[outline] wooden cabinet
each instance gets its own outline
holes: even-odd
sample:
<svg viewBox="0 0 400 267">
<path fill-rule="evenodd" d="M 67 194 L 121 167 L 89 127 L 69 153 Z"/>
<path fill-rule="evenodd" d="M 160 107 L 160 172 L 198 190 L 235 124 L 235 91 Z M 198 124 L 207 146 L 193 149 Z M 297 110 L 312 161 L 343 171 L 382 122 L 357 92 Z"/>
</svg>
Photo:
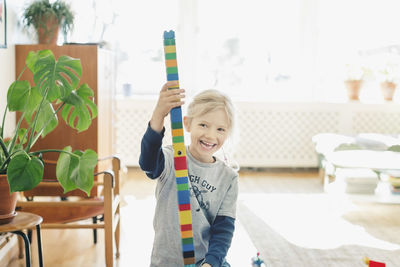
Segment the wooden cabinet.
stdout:
<svg viewBox="0 0 400 267">
<path fill-rule="evenodd" d="M 78 134 L 76 130 L 69 128 L 59 114 L 59 124 L 57 128 L 43 139 L 38 140 L 33 149 L 57 148 L 61 149 L 70 144 L 73 149 L 92 149 L 97 152 L 100 158 L 115 153 L 113 145 L 114 132 L 113 127 L 113 112 L 114 106 L 115 84 L 114 58 L 112 52 L 102 49 L 95 45 L 66 45 L 62 46 L 50 45 L 16 45 L 16 76 L 18 76 L 24 67 L 27 54 L 31 51 L 50 49 L 57 58 L 63 55 L 67 55 L 81 60 L 82 70 L 81 84 L 86 83 L 94 90 L 95 102 L 98 108 L 98 116 L 93 120 L 89 129 Z M 32 74 L 28 69 L 22 75 L 21 79 L 30 81 L 31 85 L 33 84 Z M 47 153 L 43 155 L 45 159 L 56 160 L 58 157 L 58 153 Z"/>
</svg>

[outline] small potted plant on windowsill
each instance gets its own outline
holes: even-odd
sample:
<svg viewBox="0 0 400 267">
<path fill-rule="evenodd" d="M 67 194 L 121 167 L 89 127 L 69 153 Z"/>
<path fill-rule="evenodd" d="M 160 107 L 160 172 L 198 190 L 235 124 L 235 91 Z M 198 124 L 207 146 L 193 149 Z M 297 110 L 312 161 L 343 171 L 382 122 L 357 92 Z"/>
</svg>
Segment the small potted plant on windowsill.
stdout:
<svg viewBox="0 0 400 267">
<path fill-rule="evenodd" d="M 400 72 L 399 74 L 400 69 L 397 65 L 392 63 L 387 63 L 383 68 L 379 70 L 380 86 L 382 94 L 383 97 L 385 101 L 392 101 L 394 96 L 397 85 L 399 78 Z"/>
<path fill-rule="evenodd" d="M 59 29 L 61 28 L 63 34 L 65 39 L 68 32 L 73 29 L 74 16 L 72 11 L 69 5 L 62 0 L 57 0 L 52 3 L 49 2 L 49 0 L 34 0 L 30 5 L 25 8 L 23 15 L 23 24 L 27 27 L 33 26 L 37 33 L 38 39 L 40 44 L 56 44 L 57 42 Z"/>
<path fill-rule="evenodd" d="M 66 192 L 76 189 L 80 189 L 88 194 L 93 186 L 94 174 L 94 169 L 97 163 L 97 154 L 92 150 L 88 149 L 84 151 L 73 151 L 69 145 L 62 150 L 51 149 L 32 151 L 32 147 L 38 139 L 42 138 L 55 129 L 59 123 L 57 113 L 61 111 L 61 116 L 69 126 L 76 129 L 80 132 L 86 130 L 97 115 L 97 108 L 93 101 L 93 91 L 87 84 L 79 85 L 82 69 L 80 60 L 65 56 L 61 56 L 57 61 L 50 49 L 36 52 L 30 52 L 26 59 L 26 65 L 22 73 L 28 68 L 33 74 L 33 79 L 35 84 L 31 86 L 28 81 L 22 81 L 18 79 L 9 86 L 7 97 L 7 107 L 4 113 L 0 133 L 0 224 L 11 220 L 15 214 L 16 198 L 16 192 L 30 190 L 37 186 L 42 181 L 44 166 L 41 154 L 48 152 L 56 152 L 60 153 L 56 169 L 57 179 Z M 21 112 L 21 116 L 18 122 L 13 136 L 7 138 L 3 137 L 4 123 L 7 112 Z M 22 120 L 26 121 L 27 128 L 22 128 Z M 5 203 L 10 203 L 11 207 L 1 207 Z"/>
<path fill-rule="evenodd" d="M 358 101 L 359 99 L 360 91 L 362 87 L 363 80 L 365 71 L 365 69 L 357 64 L 347 64 L 345 65 L 346 71 L 346 77 L 344 82 L 347 90 L 347 95 L 349 100 L 352 101 Z"/>
</svg>

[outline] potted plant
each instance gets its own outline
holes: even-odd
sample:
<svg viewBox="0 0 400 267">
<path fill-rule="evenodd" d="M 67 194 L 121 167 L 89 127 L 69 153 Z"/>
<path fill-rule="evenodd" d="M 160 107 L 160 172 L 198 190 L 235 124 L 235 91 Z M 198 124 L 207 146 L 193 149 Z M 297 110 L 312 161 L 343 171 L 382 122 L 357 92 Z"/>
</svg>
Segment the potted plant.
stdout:
<svg viewBox="0 0 400 267">
<path fill-rule="evenodd" d="M 65 56 L 60 56 L 57 61 L 50 50 L 43 50 L 35 52 L 30 52 L 26 59 L 26 65 L 22 73 L 28 69 L 33 73 L 34 83 L 32 87 L 28 81 L 17 80 L 10 85 L 7 94 L 7 106 L 3 116 L 0 132 L 0 183 L 6 186 L 5 191 L 0 191 L 0 204 L 10 202 L 12 206 L 7 208 L 0 207 L 0 219 L 11 219 L 15 213 L 16 197 L 14 192 L 30 190 L 37 186 L 42 181 L 44 166 L 41 154 L 48 152 L 60 152 L 56 170 L 56 175 L 59 182 L 66 192 L 76 189 L 81 189 L 89 195 L 93 184 L 94 177 L 93 173 L 97 162 L 97 154 L 92 150 L 88 149 L 84 151 L 72 151 L 70 145 L 61 150 L 49 148 L 45 150 L 33 151 L 32 147 L 39 138 L 43 138 L 58 126 L 58 113 L 61 112 L 61 116 L 69 126 L 80 132 L 86 130 L 97 115 L 97 108 L 93 101 L 93 91 L 87 84 L 79 85 L 82 69 L 80 60 Z M 13 136 L 7 138 L 3 136 L 4 124 L 7 112 L 20 112 L 21 116 L 17 123 Z M 25 119 L 27 127 L 23 128 L 21 123 Z M 11 195 L 11 200 L 4 200 Z"/>
<path fill-rule="evenodd" d="M 347 95 L 349 100 L 354 101 L 358 101 L 359 99 L 360 91 L 362 86 L 364 73 L 364 68 L 360 66 L 357 64 L 347 64 L 345 65 L 346 69 L 346 77 L 344 82 L 347 90 Z"/>
<path fill-rule="evenodd" d="M 25 8 L 23 15 L 23 24 L 27 27 L 33 26 L 37 33 L 40 44 L 56 44 L 58 36 L 59 28 L 61 28 L 63 34 L 65 39 L 68 32 L 73 29 L 74 16 L 71 9 L 69 5 L 62 0 L 57 0 L 52 3 L 49 2 L 49 0 L 34 0 L 30 5 Z"/>
<path fill-rule="evenodd" d="M 384 67 L 379 70 L 380 82 L 380 86 L 382 94 L 383 97 L 385 101 L 392 101 L 397 85 L 398 76 L 400 71 L 397 65 L 398 64 L 391 63 L 387 63 Z"/>
</svg>

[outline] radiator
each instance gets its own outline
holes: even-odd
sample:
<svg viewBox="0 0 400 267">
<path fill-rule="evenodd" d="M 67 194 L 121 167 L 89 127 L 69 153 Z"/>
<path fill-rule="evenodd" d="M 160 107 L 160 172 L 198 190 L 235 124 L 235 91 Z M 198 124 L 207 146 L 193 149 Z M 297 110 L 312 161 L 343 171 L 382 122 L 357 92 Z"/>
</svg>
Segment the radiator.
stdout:
<svg viewBox="0 0 400 267">
<path fill-rule="evenodd" d="M 372 104 L 356 103 L 268 103 L 235 101 L 235 105 L 237 117 L 237 125 L 233 139 L 229 148 L 225 149 L 226 153 L 242 167 L 261 167 L 300 168 L 317 167 L 317 159 L 311 139 L 314 134 L 326 132 L 346 134 L 371 133 L 400 134 L 400 111 L 398 105 L 393 103 Z M 126 166 L 137 166 L 140 153 L 140 142 L 157 101 L 155 97 L 134 97 L 136 98 L 117 99 L 116 108 L 116 150 Z M 165 118 L 166 132 L 163 144 L 171 144 L 171 138 L 169 122 L 169 118 Z M 189 142 L 187 134 L 184 141 Z"/>
</svg>

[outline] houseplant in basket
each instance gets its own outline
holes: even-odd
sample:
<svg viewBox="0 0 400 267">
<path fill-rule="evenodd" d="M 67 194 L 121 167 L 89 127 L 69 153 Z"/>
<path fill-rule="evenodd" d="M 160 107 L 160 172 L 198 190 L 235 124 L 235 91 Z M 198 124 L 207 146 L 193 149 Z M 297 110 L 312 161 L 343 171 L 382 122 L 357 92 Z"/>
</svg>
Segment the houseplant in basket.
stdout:
<svg viewBox="0 0 400 267">
<path fill-rule="evenodd" d="M 23 14 L 23 24 L 27 27 L 33 26 L 37 32 L 38 38 L 40 44 L 56 44 L 58 36 L 59 29 L 61 28 L 63 34 L 65 39 L 68 32 L 73 29 L 74 16 L 70 7 L 70 6 L 61 0 L 57 0 L 52 3 L 49 2 L 49 0 L 34 0 L 31 4 L 26 7 Z"/>
<path fill-rule="evenodd" d="M 33 151 L 32 147 L 39 138 L 43 138 L 58 126 L 58 112 L 61 112 L 61 116 L 69 126 L 80 131 L 86 130 L 97 115 L 97 108 L 93 101 L 93 91 L 87 84 L 79 85 L 82 69 L 80 60 L 66 56 L 62 56 L 56 59 L 50 49 L 29 53 L 26 59 L 26 65 L 22 72 L 30 70 L 33 75 L 34 84 L 31 86 L 28 81 L 22 81 L 18 79 L 10 85 L 7 94 L 7 106 L 3 116 L 0 132 L 0 185 L 6 186 L 0 192 L 0 223 L 12 218 L 15 213 L 16 197 L 15 192 L 30 190 L 37 186 L 42 181 L 44 166 L 41 154 L 48 152 L 59 152 L 60 156 L 57 162 L 56 173 L 59 182 L 66 192 L 76 189 L 80 189 L 89 194 L 93 184 L 94 177 L 93 173 L 97 162 L 97 155 L 93 150 L 75 151 L 69 146 L 61 150 L 49 148 L 45 150 Z M 20 112 L 21 116 L 17 123 L 13 136 L 9 137 L 3 136 L 5 119 L 7 112 Z M 12 207 L 1 207 L 2 203 L 10 203 Z M 27 128 L 21 127 L 23 119 L 26 121 Z M 11 196 L 11 200 L 4 199 Z"/>
</svg>

